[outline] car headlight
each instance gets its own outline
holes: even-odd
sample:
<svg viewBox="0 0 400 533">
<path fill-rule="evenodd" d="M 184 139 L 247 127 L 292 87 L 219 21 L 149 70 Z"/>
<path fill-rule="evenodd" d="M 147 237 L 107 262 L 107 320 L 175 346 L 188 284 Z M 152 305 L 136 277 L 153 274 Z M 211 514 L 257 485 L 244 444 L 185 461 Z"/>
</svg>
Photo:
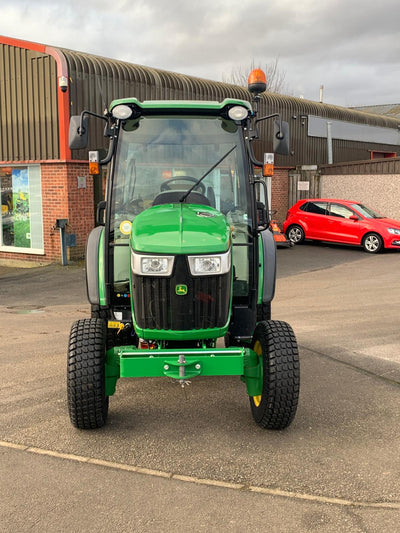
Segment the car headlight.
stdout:
<svg viewBox="0 0 400 533">
<path fill-rule="evenodd" d="M 231 256 L 230 251 L 223 254 L 211 255 L 188 256 L 189 266 L 192 276 L 217 275 L 228 273 L 231 266 Z"/>
<path fill-rule="evenodd" d="M 400 229 L 392 228 L 388 228 L 388 232 L 395 235 L 400 235 Z"/>
<path fill-rule="evenodd" d="M 174 262 L 174 256 L 146 255 L 138 254 L 132 251 L 131 258 L 131 266 L 133 274 L 144 276 L 170 276 L 172 273 Z"/>
</svg>

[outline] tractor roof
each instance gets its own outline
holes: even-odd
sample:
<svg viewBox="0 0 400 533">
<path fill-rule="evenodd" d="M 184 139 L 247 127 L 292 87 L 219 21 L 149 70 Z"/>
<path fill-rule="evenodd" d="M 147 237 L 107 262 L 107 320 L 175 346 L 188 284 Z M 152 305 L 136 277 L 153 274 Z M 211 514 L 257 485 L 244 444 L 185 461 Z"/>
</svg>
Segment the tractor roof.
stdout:
<svg viewBox="0 0 400 533">
<path fill-rule="evenodd" d="M 136 105 L 144 111 L 157 110 L 197 110 L 206 111 L 204 110 L 217 111 L 222 110 L 225 106 L 230 105 L 228 106 L 239 105 L 245 107 L 251 111 L 251 107 L 250 103 L 244 100 L 226 98 L 221 102 L 214 101 L 188 100 L 157 100 L 145 101 L 141 102 L 136 98 L 125 98 L 112 101 L 110 105 L 110 111 L 118 105 Z"/>
</svg>

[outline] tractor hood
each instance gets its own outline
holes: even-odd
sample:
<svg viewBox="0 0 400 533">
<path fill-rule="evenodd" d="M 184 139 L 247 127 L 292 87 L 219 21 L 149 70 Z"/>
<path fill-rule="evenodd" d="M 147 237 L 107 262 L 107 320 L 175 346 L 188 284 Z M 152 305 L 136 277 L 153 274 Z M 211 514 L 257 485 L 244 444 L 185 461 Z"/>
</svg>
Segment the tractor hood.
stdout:
<svg viewBox="0 0 400 533">
<path fill-rule="evenodd" d="M 221 253 L 227 251 L 230 245 L 230 226 L 226 217 L 218 211 L 208 206 L 180 203 L 178 204 L 168 204 L 151 207 L 140 214 L 133 221 L 131 233 L 131 246 L 136 252 L 166 254 L 194 254 Z"/>
</svg>

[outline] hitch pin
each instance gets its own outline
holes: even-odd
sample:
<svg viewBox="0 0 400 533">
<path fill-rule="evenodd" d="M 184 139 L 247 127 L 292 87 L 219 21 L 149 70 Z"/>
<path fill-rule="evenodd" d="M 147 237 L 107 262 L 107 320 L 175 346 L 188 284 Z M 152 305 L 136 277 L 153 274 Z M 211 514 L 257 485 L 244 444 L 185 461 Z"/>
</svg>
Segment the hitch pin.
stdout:
<svg viewBox="0 0 400 533">
<path fill-rule="evenodd" d="M 178 364 L 182 366 L 179 367 L 179 382 L 180 384 L 183 389 L 185 385 L 189 385 L 191 381 L 185 380 L 185 368 L 186 360 L 184 354 L 180 354 L 178 360 Z"/>
</svg>

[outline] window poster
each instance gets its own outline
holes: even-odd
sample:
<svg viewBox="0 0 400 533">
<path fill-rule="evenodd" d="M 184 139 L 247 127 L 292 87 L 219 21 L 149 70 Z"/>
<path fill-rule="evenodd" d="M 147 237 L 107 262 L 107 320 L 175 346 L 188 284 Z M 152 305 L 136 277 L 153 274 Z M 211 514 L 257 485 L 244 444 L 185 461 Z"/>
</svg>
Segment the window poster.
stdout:
<svg viewBox="0 0 400 533">
<path fill-rule="evenodd" d="M 28 168 L 12 168 L 13 209 L 14 223 L 14 246 L 19 247 L 29 248 L 31 239 L 30 226 L 29 193 Z"/>
<path fill-rule="evenodd" d="M 1 209 L 0 226 L 0 249 L 12 247 L 12 251 L 20 252 L 31 251 L 42 254 L 43 246 L 42 213 L 40 169 L 40 165 L 30 165 L 26 166 L 0 166 Z"/>
</svg>

